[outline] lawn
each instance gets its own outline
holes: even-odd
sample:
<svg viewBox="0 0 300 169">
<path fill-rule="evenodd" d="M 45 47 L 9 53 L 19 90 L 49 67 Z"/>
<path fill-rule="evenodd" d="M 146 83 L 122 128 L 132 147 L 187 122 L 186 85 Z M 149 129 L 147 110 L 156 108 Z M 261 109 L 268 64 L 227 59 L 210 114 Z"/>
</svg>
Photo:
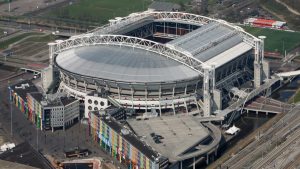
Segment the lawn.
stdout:
<svg viewBox="0 0 300 169">
<path fill-rule="evenodd" d="M 55 36 L 51 34 L 51 35 L 44 36 L 40 37 L 31 37 L 26 40 L 26 41 L 35 42 L 47 42 L 54 41 L 56 38 L 56 36 Z"/>
<path fill-rule="evenodd" d="M 79 2 L 60 8 L 54 9 L 48 13 L 44 14 L 44 16 L 52 18 L 56 18 L 64 20 L 72 20 L 84 22 L 95 22 L 101 25 L 107 23 L 108 20 L 117 17 L 121 17 L 126 16 L 134 12 L 144 11 L 148 9 L 148 7 L 152 2 L 152 0 L 80 0 Z M 176 3 L 182 5 L 190 2 L 192 0 L 161 0 L 163 1 Z"/>
<path fill-rule="evenodd" d="M 110 19 L 117 17 L 127 16 L 129 14 L 133 12 L 141 11 L 146 10 L 148 6 L 151 2 L 151 0 L 81 0 L 78 2 L 67 6 L 52 10 L 51 12 L 46 14 L 46 15 L 51 17 L 76 20 L 92 22 L 96 22 L 101 24 L 105 24 Z"/>
<path fill-rule="evenodd" d="M 9 45 L 18 41 L 28 36 L 33 35 L 38 35 L 41 33 L 25 33 L 23 34 L 22 34 L 7 40 L 2 42 L 0 42 L 0 49 L 6 49 Z"/>
<path fill-rule="evenodd" d="M 300 90 L 298 90 L 298 91 L 295 95 L 293 101 L 295 103 L 300 102 Z"/>
<path fill-rule="evenodd" d="M 298 32 L 290 32 L 278 30 L 268 29 L 261 28 L 257 28 L 245 26 L 243 28 L 248 32 L 254 35 L 254 36 L 258 36 L 263 35 L 267 37 L 265 41 L 265 50 L 273 52 L 273 51 L 277 51 L 281 53 L 285 50 L 288 52 L 300 45 L 300 33 Z"/>
</svg>

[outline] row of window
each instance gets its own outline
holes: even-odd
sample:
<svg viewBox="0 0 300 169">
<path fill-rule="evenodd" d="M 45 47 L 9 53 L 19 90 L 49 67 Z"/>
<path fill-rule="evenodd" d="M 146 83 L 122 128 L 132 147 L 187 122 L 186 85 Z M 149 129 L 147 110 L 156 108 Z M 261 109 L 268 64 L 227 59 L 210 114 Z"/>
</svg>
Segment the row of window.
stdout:
<svg viewBox="0 0 300 169">
<path fill-rule="evenodd" d="M 106 104 L 102 101 L 100 101 L 100 106 L 104 106 Z M 94 105 L 98 105 L 99 104 L 97 100 L 95 100 L 94 103 Z M 88 101 L 89 104 L 92 104 L 93 102 L 90 98 Z"/>
</svg>

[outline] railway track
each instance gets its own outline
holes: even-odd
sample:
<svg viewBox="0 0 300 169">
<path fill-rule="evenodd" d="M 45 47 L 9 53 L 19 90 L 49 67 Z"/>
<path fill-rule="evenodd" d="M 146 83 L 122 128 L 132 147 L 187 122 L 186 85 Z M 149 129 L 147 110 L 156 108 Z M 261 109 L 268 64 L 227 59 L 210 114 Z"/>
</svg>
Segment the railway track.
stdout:
<svg viewBox="0 0 300 169">
<path fill-rule="evenodd" d="M 269 147 L 274 146 L 274 141 L 279 142 L 283 140 L 286 135 L 290 134 L 292 128 L 297 129 L 295 126 L 299 127 L 299 123 L 300 117 L 298 114 L 299 113 L 300 105 L 297 105 L 293 110 L 288 113 L 279 121 L 273 125 L 274 126 L 267 131 L 266 131 L 260 139 L 255 141 L 251 143 L 237 154 L 225 162 L 223 165 L 224 166 L 232 168 L 242 168 L 250 164 L 256 160 L 261 154 L 261 152 L 269 151 L 268 150 Z M 273 146 L 272 144 L 273 141 Z"/>
<path fill-rule="evenodd" d="M 254 169 L 258 169 L 266 167 L 264 166 L 270 163 L 274 160 L 275 160 L 277 156 L 278 156 L 288 148 L 289 148 L 291 144 L 299 139 L 300 139 L 300 130 L 298 130 L 298 131 L 294 133 L 283 143 L 277 148 L 273 149 L 270 153 L 268 153 L 266 157 L 259 161 L 258 161 L 252 165 L 252 168 Z"/>
</svg>

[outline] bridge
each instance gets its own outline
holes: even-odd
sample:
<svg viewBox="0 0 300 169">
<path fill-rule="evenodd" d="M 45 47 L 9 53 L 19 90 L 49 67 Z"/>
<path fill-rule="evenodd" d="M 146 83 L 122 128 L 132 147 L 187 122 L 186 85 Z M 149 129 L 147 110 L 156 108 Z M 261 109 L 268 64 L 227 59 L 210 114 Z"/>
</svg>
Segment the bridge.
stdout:
<svg viewBox="0 0 300 169">
<path fill-rule="evenodd" d="M 232 122 L 237 113 L 242 113 L 243 110 L 247 110 L 247 109 L 252 111 L 263 112 L 270 113 L 268 112 L 278 113 L 285 112 L 292 108 L 291 106 L 285 105 L 282 104 L 277 101 L 264 99 L 264 102 L 259 102 L 263 100 L 261 100 L 248 104 L 249 102 L 262 93 L 268 91 L 276 82 L 281 81 L 283 77 L 291 77 L 295 76 L 300 75 L 300 71 L 290 71 L 292 72 L 288 72 L 276 74 L 270 79 L 269 79 L 263 84 L 260 87 L 256 88 L 246 95 L 246 96 L 239 98 L 240 99 L 225 109 L 220 111 L 216 113 L 215 119 L 217 120 L 221 118 L 227 119 L 226 118 L 229 114 L 230 116 L 226 125 L 230 125 Z M 266 105 L 267 103 L 271 103 L 270 105 Z"/>
<path fill-rule="evenodd" d="M 277 76 L 282 77 L 290 77 L 300 75 L 300 70 L 295 70 L 297 71 L 284 72 L 276 74 Z"/>
<path fill-rule="evenodd" d="M 290 111 L 294 106 L 290 104 L 284 103 L 274 99 L 261 96 L 260 96 L 253 101 L 245 105 L 244 110 L 249 111 L 261 112 L 265 112 L 266 114 L 271 113 L 286 113 Z"/>
<path fill-rule="evenodd" d="M 41 71 L 40 70 L 36 70 L 29 68 L 23 68 L 25 67 L 19 69 L 22 70 L 26 72 L 31 72 L 35 74 L 33 75 L 37 75 L 41 74 Z"/>
</svg>

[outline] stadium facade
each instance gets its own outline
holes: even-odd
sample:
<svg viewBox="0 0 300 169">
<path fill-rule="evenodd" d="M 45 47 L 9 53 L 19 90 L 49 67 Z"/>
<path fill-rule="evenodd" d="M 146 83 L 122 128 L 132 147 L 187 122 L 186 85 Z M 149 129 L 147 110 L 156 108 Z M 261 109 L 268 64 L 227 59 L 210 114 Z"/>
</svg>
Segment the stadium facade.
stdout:
<svg viewBox="0 0 300 169">
<path fill-rule="evenodd" d="M 107 100 L 108 104 L 112 104 L 122 107 L 132 108 L 136 110 L 156 110 L 160 116 L 166 113 L 176 114 L 181 113 L 198 113 L 207 118 L 214 113 L 227 107 L 231 99 L 230 95 L 241 97 L 247 93 L 239 87 L 250 81 L 253 81 L 252 87 L 259 87 L 264 79 L 269 77 L 268 63 L 263 60 L 264 37 L 257 38 L 247 33 L 241 28 L 223 21 L 193 14 L 178 12 L 160 12 L 147 11 L 139 13 L 133 13 L 126 17 L 110 20 L 108 24 L 85 34 L 74 36 L 67 40 L 50 43 L 50 68 L 43 81 L 51 80 L 43 85 L 47 90 L 53 79 L 46 76 L 53 76 L 53 68 L 57 69 L 60 73 L 60 80 L 59 91 L 64 92 L 83 100 L 92 93 L 96 93 L 99 97 Z M 88 118 L 88 112 L 84 113 Z M 107 104 L 105 100 L 102 102 Z"/>
</svg>

